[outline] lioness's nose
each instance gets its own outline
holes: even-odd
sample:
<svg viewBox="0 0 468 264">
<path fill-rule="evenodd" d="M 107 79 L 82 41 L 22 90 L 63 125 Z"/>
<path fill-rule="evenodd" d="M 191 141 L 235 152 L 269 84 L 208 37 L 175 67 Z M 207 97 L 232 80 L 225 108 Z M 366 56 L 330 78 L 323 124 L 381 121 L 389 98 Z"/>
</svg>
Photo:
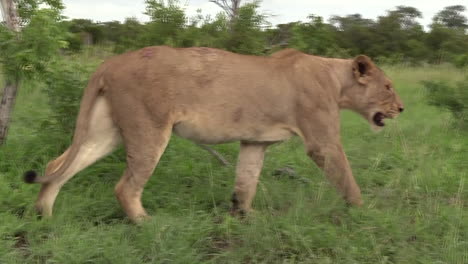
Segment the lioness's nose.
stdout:
<svg viewBox="0 0 468 264">
<path fill-rule="evenodd" d="M 403 107 L 399 107 L 399 111 L 400 113 L 404 111 L 404 108 Z"/>
</svg>

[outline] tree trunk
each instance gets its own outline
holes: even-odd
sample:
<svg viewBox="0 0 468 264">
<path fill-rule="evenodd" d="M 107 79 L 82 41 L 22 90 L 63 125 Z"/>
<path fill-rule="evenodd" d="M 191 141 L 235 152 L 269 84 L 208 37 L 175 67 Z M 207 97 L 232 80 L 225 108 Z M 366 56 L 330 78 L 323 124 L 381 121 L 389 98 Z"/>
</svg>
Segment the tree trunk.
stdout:
<svg viewBox="0 0 468 264">
<path fill-rule="evenodd" d="M 15 32 L 19 32 L 20 30 L 20 19 L 17 12 L 16 6 L 13 1 L 14 0 L 0 0 L 0 6 L 4 21 L 5 21 L 7 27 L 11 30 Z"/>
<path fill-rule="evenodd" d="M 10 119 L 16 97 L 17 92 L 19 85 L 19 78 L 12 78 L 12 76 L 6 76 L 7 80 L 4 89 L 1 102 L 0 103 L 0 145 L 3 145 L 6 139 L 8 131 Z M 17 11 L 15 3 L 11 0 L 0 0 L 0 8 L 7 27 L 14 32 L 18 33 L 20 30 L 20 20 Z"/>
<path fill-rule="evenodd" d="M 7 81 L 3 93 L 2 99 L 0 103 L 0 145 L 2 145 L 5 141 L 8 133 L 9 123 L 14 104 L 17 92 L 18 86 L 18 82 L 13 82 Z"/>
</svg>

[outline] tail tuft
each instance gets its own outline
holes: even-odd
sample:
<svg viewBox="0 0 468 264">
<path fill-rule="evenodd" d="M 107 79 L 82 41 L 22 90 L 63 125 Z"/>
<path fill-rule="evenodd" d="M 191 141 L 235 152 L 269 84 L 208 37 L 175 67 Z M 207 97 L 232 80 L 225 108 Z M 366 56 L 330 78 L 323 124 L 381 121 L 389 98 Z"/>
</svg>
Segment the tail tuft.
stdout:
<svg viewBox="0 0 468 264">
<path fill-rule="evenodd" d="M 24 176 L 24 181 L 29 184 L 36 183 L 36 179 L 38 175 L 37 174 L 35 171 L 32 170 L 30 171 L 25 172 L 23 178 Z"/>
</svg>

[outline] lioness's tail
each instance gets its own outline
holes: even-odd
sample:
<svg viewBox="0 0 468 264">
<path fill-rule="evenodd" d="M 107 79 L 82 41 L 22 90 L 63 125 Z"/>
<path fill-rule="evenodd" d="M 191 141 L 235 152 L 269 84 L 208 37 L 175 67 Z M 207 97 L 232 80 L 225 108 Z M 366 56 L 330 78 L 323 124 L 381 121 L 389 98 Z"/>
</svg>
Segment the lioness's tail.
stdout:
<svg viewBox="0 0 468 264">
<path fill-rule="evenodd" d="M 99 95 L 104 89 L 104 82 L 99 72 L 92 76 L 84 93 L 81 103 L 79 113 L 77 118 L 75 132 L 71 146 L 58 158 L 48 164 L 45 175 L 39 178 L 34 171 L 27 171 L 24 176 L 25 183 L 37 183 L 62 182 L 68 178 L 70 178 L 79 171 L 114 149 L 117 135 L 117 131 L 110 117 L 110 108 L 107 102 L 103 97 Z M 91 126 L 98 126 L 94 130 Z"/>
</svg>

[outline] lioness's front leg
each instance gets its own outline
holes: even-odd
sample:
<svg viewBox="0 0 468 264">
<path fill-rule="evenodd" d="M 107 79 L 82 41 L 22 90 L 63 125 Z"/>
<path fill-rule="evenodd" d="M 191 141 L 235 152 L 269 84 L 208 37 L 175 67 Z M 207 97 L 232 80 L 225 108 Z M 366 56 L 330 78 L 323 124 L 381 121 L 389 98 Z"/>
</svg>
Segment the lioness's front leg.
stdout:
<svg viewBox="0 0 468 264">
<path fill-rule="evenodd" d="M 302 129 L 304 143 L 306 147 L 307 155 L 322 169 L 329 180 L 338 190 L 343 196 L 346 201 L 350 204 L 360 206 L 362 202 L 360 189 L 354 178 L 348 161 L 340 141 L 339 132 L 339 124 L 322 124 L 319 122 L 311 122 Z"/>
<path fill-rule="evenodd" d="M 251 143 L 241 142 L 240 150 L 236 170 L 236 179 L 235 188 L 232 199 L 233 204 L 232 209 L 232 214 L 243 214 L 248 213 L 251 209 L 251 204 L 256 192 L 256 188 L 263 164 L 265 150 L 268 144 L 258 143 Z"/>
<path fill-rule="evenodd" d="M 327 177 L 343 196 L 348 203 L 360 206 L 362 203 L 360 189 L 355 180 L 352 174 L 352 172 L 345 154 L 341 145 L 342 144 L 335 144 L 331 143 L 329 144 L 322 144 L 316 145 L 307 148 L 307 153 L 324 172 Z"/>
</svg>

